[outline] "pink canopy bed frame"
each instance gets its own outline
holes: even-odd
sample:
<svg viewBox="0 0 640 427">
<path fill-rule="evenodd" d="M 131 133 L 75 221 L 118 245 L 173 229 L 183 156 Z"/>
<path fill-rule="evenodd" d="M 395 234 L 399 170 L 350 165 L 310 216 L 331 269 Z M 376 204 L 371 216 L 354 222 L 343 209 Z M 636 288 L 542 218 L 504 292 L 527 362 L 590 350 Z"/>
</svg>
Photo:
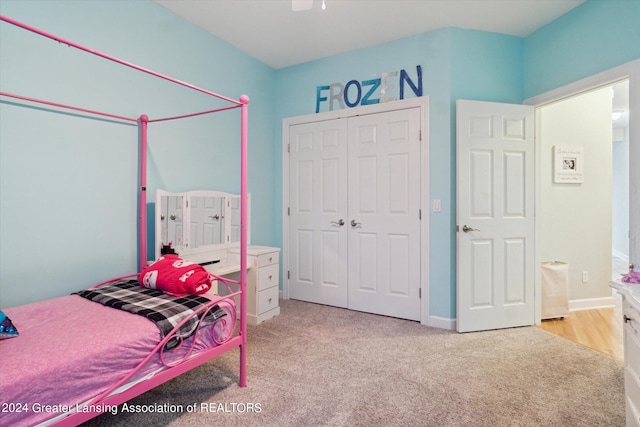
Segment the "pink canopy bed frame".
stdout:
<svg viewBox="0 0 640 427">
<path fill-rule="evenodd" d="M 138 124 L 140 140 L 139 178 L 140 182 L 138 215 L 139 225 L 138 248 L 139 273 L 146 267 L 147 251 L 147 200 L 146 196 L 147 170 L 147 126 L 156 122 L 174 120 L 239 108 L 241 116 L 240 129 L 241 156 L 240 163 L 241 182 L 240 195 L 240 265 L 239 280 L 236 281 L 211 275 L 213 279 L 237 285 L 239 290 L 224 297 L 216 296 L 213 302 L 198 310 L 197 314 L 208 312 L 214 304 L 239 298 L 240 302 L 238 313 L 239 327 L 236 332 L 235 311 L 232 332 L 220 342 L 213 338 L 213 347 L 204 349 L 193 356 L 190 349 L 187 356 L 176 362 L 165 363 L 162 359 L 163 369 L 150 378 L 136 382 L 129 388 L 116 394 L 111 392 L 130 380 L 141 366 L 154 356 L 163 359 L 163 347 L 174 334 L 169 334 L 141 361 L 139 366 L 117 381 L 86 403 L 88 407 L 94 406 L 103 408 L 107 405 L 119 405 L 228 351 L 239 348 L 240 357 L 239 376 L 239 385 L 245 388 L 247 381 L 246 361 L 247 352 L 246 297 L 247 263 L 247 151 L 248 129 L 248 108 L 249 98 L 245 95 L 240 96 L 239 100 L 235 100 L 94 50 L 38 29 L 0 14 L 0 20 L 7 23 L 119 64 L 222 100 L 229 104 L 221 108 L 170 117 L 151 119 L 144 114 L 137 118 L 132 118 L 14 94 L 0 91 L 0 96 L 96 115 Z M 60 426 L 77 425 L 100 414 L 99 412 L 79 412 L 70 411 L 65 417 L 57 417 L 55 424 Z M 185 319 L 181 324 L 176 327 L 175 331 L 189 319 Z"/>
</svg>

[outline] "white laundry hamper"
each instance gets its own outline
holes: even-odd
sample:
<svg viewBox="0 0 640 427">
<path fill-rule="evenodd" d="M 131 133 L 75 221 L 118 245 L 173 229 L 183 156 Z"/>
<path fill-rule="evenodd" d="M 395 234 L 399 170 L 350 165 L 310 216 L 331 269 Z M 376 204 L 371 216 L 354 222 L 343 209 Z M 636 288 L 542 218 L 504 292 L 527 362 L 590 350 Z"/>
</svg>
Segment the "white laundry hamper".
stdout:
<svg viewBox="0 0 640 427">
<path fill-rule="evenodd" d="M 541 266 L 542 281 L 541 286 L 542 290 L 541 301 L 541 319 L 546 319 L 566 317 L 569 315 L 569 263 L 554 261 L 543 262 Z"/>
</svg>

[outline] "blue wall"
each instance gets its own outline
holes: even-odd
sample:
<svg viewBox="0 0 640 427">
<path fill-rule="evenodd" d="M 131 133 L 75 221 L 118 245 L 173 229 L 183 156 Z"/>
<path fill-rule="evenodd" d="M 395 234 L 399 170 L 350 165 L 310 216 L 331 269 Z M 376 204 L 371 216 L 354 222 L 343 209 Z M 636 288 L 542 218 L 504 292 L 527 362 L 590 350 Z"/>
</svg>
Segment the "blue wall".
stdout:
<svg viewBox="0 0 640 427">
<path fill-rule="evenodd" d="M 640 0 L 590 0 L 527 37 L 524 42 L 524 97 L 528 98 L 633 60 L 640 57 Z"/>
<path fill-rule="evenodd" d="M 2 98 L 0 105 L 0 306 L 6 307 L 65 294 L 109 278 L 137 271 L 137 240 L 138 126 L 59 111 Z M 275 71 L 150 1 L 1 1 L 1 14 L 80 44 L 232 98 L 245 94 L 250 95 L 250 159 L 249 190 L 252 194 L 253 218 L 253 243 L 272 245 L 275 239 L 272 203 L 274 198 L 273 136 L 272 87 Z M 215 108 L 224 104 L 203 95 L 49 40 L 3 22 L 0 26 L 0 89 L 10 92 L 135 118 L 146 113 L 151 119 Z M 239 110 L 177 121 L 149 125 L 148 198 L 152 209 L 157 187 L 172 191 L 192 189 L 218 189 L 239 193 Z"/>
</svg>

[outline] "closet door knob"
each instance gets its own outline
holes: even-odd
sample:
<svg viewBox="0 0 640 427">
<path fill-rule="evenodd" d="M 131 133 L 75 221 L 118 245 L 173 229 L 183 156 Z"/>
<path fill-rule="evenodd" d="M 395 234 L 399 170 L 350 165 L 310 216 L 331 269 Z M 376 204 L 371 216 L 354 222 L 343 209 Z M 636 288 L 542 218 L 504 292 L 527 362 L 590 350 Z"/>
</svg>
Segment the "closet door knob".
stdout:
<svg viewBox="0 0 640 427">
<path fill-rule="evenodd" d="M 352 220 L 351 223 L 350 223 L 352 227 L 360 226 L 362 224 L 359 222 L 354 221 L 356 220 Z"/>
<path fill-rule="evenodd" d="M 342 219 L 337 220 L 339 221 L 331 221 L 331 224 L 336 224 L 334 225 L 343 226 L 344 224 L 344 220 Z"/>
</svg>

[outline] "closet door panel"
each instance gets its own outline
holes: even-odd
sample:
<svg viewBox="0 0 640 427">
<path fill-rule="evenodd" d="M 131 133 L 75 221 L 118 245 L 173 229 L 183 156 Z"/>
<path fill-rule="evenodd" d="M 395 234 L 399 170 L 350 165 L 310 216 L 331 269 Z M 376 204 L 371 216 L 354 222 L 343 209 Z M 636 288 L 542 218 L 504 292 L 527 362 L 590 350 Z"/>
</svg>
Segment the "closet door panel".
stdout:
<svg viewBox="0 0 640 427">
<path fill-rule="evenodd" d="M 349 281 L 349 308 L 362 311 L 416 320 L 420 319 L 420 161 L 420 117 L 418 108 L 361 116 L 349 119 Z"/>
<path fill-rule="evenodd" d="M 292 248 L 290 259 L 290 298 L 343 307 L 347 307 L 347 227 L 339 225 L 341 219 L 346 222 L 347 206 L 347 173 L 346 169 L 347 157 L 347 132 L 345 119 L 290 126 L 290 149 L 289 163 L 290 177 L 290 248 Z"/>
</svg>

